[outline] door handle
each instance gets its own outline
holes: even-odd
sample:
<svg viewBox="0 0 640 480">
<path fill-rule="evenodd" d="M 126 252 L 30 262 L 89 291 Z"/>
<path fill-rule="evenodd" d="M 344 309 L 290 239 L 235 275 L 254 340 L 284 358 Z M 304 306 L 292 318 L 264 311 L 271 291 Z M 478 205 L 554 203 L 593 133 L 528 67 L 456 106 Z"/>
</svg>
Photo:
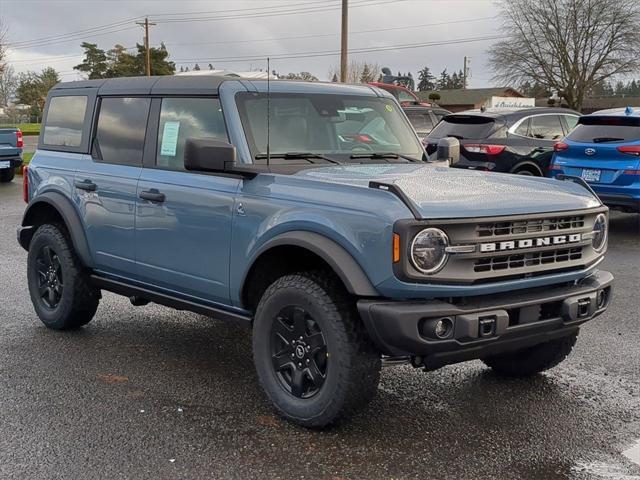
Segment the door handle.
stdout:
<svg viewBox="0 0 640 480">
<path fill-rule="evenodd" d="M 165 194 L 162 193 L 155 189 L 152 189 L 148 191 L 143 191 L 139 193 L 139 198 L 153 202 L 161 203 L 165 201 Z"/>
<path fill-rule="evenodd" d="M 90 180 L 88 179 L 82 180 L 84 181 L 76 180 L 74 182 L 74 186 L 79 189 L 87 191 L 95 191 L 97 187 L 97 185 Z"/>
</svg>

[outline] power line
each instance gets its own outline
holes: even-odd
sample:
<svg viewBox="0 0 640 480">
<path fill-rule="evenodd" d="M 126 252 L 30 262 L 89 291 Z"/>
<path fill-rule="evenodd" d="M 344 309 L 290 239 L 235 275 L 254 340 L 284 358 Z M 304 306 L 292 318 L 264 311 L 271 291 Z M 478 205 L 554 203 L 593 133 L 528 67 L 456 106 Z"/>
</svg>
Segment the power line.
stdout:
<svg viewBox="0 0 640 480">
<path fill-rule="evenodd" d="M 230 63 L 244 61 L 263 60 L 268 57 L 272 59 L 286 59 L 309 58 L 328 56 L 338 56 L 341 51 L 331 51 L 299 52 L 288 54 L 276 54 L 272 55 L 268 54 L 250 56 L 236 57 L 202 58 L 180 59 L 174 59 L 175 63 L 207 62 L 224 63 Z M 380 47 L 365 47 L 349 50 L 350 54 L 368 53 L 375 52 L 410 49 L 459 44 L 493 40 L 503 38 L 502 34 L 492 36 L 472 37 L 460 39 L 444 41 L 438 41 L 410 44 L 389 45 Z"/>
</svg>

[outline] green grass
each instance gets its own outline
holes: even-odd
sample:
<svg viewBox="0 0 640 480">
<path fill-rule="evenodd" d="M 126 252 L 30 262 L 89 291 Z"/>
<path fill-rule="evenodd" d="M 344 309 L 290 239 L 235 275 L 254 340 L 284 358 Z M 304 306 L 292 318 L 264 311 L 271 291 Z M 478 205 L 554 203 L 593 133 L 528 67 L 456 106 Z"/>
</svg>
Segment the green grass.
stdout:
<svg viewBox="0 0 640 480">
<path fill-rule="evenodd" d="M 24 135 L 39 135 L 40 131 L 41 123 L 23 123 L 21 124 L 12 124 L 0 125 L 0 128 L 12 127 L 16 127 L 21 130 Z"/>
<path fill-rule="evenodd" d="M 24 165 L 28 165 L 32 158 L 34 154 L 33 152 L 28 152 L 30 153 L 23 153 L 23 163 Z"/>
</svg>

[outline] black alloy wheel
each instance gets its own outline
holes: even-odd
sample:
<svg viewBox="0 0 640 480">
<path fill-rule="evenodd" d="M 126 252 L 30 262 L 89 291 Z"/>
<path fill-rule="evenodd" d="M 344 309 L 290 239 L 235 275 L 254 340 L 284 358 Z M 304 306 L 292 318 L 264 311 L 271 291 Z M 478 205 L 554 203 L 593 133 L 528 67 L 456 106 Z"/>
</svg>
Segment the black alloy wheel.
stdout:
<svg viewBox="0 0 640 480">
<path fill-rule="evenodd" d="M 59 257 L 51 246 L 45 245 L 39 251 L 36 256 L 36 267 L 39 298 L 48 309 L 54 309 L 58 306 L 62 297 L 64 287 L 61 262 Z"/>
<path fill-rule="evenodd" d="M 272 324 L 271 333 L 271 357 L 274 370 L 284 389 L 295 397 L 308 399 L 318 393 L 325 381 L 327 372 L 328 360 L 327 345 L 319 325 L 306 310 L 298 306 L 287 306 L 281 310 Z"/>
</svg>

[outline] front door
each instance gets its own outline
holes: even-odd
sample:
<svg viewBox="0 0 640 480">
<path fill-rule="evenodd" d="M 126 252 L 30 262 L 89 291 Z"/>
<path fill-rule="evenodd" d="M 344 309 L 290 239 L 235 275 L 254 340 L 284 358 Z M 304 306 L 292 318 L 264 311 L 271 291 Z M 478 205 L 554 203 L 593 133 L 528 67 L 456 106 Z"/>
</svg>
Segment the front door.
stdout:
<svg viewBox="0 0 640 480">
<path fill-rule="evenodd" d="M 136 256 L 139 280 L 168 292 L 218 303 L 229 303 L 229 256 L 231 241 L 231 229 L 235 198 L 240 179 L 184 171 L 184 145 L 187 138 L 209 138 L 228 141 L 219 100 L 215 98 L 174 98 L 154 99 L 153 115 L 158 116 L 155 148 L 148 150 L 137 188 L 138 202 L 136 213 Z"/>
</svg>

